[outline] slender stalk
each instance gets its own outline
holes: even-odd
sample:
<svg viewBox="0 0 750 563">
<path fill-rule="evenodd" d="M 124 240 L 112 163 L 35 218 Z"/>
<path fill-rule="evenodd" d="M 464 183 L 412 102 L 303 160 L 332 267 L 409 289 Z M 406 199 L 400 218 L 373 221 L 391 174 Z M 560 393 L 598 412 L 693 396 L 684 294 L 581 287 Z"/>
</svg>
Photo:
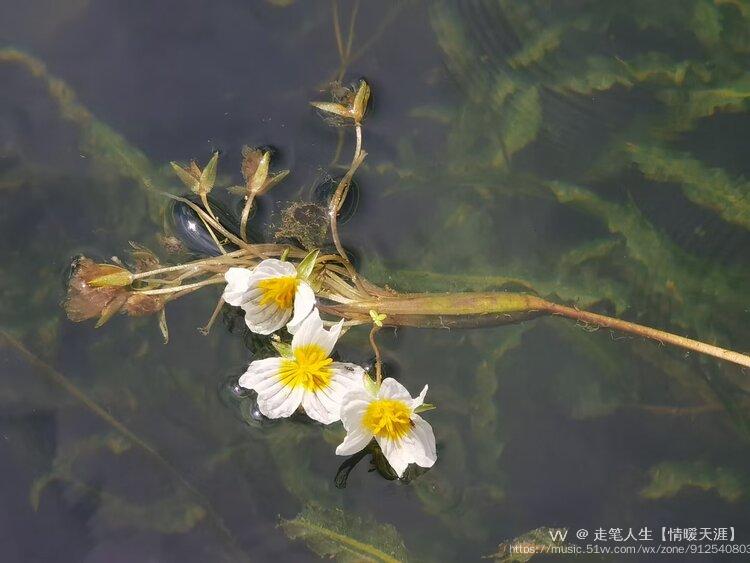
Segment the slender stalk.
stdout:
<svg viewBox="0 0 750 563">
<path fill-rule="evenodd" d="M 377 385 L 380 385 L 382 381 L 382 365 L 381 354 L 379 348 L 376 343 L 375 336 L 380 329 L 380 327 L 374 324 L 369 334 L 369 341 L 373 350 L 375 354 L 375 363 L 376 381 Z"/>
<path fill-rule="evenodd" d="M 243 241 L 247 242 L 247 234 L 246 232 L 249 216 L 252 206 L 254 199 L 254 193 L 250 193 L 247 197 L 242 212 L 241 217 L 240 230 L 240 234 Z"/>
<path fill-rule="evenodd" d="M 208 201 L 206 193 L 201 193 L 200 196 L 202 202 L 204 207 L 214 221 L 219 222 L 211 208 Z"/>
<path fill-rule="evenodd" d="M 168 273 L 188 268 L 192 268 L 204 264 L 214 262 L 217 258 L 208 258 L 177 265 L 150 270 L 133 274 L 132 279 L 135 280 L 165 273 Z M 226 254 L 222 258 L 232 258 L 237 256 L 241 256 L 246 253 L 246 249 L 241 249 Z"/>
<path fill-rule="evenodd" d="M 332 16 L 333 20 L 334 32 L 335 37 L 340 61 L 343 65 L 344 59 L 344 50 L 340 24 L 339 13 L 338 0 L 333 0 L 332 5 Z"/>
<path fill-rule="evenodd" d="M 230 232 L 225 229 L 218 221 L 216 221 L 209 215 L 203 209 L 187 199 L 182 197 L 167 193 L 165 193 L 166 196 L 186 204 L 198 214 L 205 222 L 209 224 L 217 231 L 223 235 L 229 240 L 242 248 L 248 247 L 247 243 Z"/>
<path fill-rule="evenodd" d="M 225 303 L 223 297 L 218 299 L 218 301 L 216 306 L 207 324 L 203 327 L 198 329 L 203 335 L 208 335 L 214 323 Z"/>
<path fill-rule="evenodd" d="M 351 54 L 353 42 L 355 34 L 355 24 L 357 17 L 359 7 L 360 3 L 360 0 L 355 0 L 350 17 L 348 32 L 347 43 L 345 51 L 345 55 L 343 63 L 346 65 Z M 343 76 L 343 68 L 342 70 L 342 78 Z"/>
<path fill-rule="evenodd" d="M 334 244 L 350 277 L 360 289 L 366 292 L 364 288 L 360 286 L 358 274 L 348 257 L 340 239 L 337 220 L 339 209 L 343 200 L 343 196 L 351 181 L 354 174 L 366 156 L 365 152 L 360 150 L 359 154 L 355 158 L 346 174 L 339 183 L 329 205 L 329 215 L 331 234 Z"/>
<path fill-rule="evenodd" d="M 746 367 L 750 367 L 750 356 L 709 344 L 660 330 L 618 319 L 549 302 L 545 302 L 545 310 L 549 313 L 611 329 L 640 336 L 710 356 Z"/>
<path fill-rule="evenodd" d="M 226 251 L 211 227 L 208 223 L 203 217 L 203 216 L 198 215 L 205 227 L 221 254 L 226 254 Z M 205 204 L 212 218 L 218 222 L 213 214 L 213 213 L 208 205 L 208 203 L 206 200 Z"/>
<path fill-rule="evenodd" d="M 355 151 L 353 161 L 357 160 L 361 152 L 362 146 L 362 128 L 360 123 L 355 124 L 355 130 L 356 142 Z"/>
<path fill-rule="evenodd" d="M 186 290 L 197 289 L 204 286 L 214 284 L 225 283 L 223 276 L 219 278 L 212 278 L 200 282 L 174 287 L 138 291 L 138 293 L 148 295 L 158 295 L 181 292 Z"/>
</svg>

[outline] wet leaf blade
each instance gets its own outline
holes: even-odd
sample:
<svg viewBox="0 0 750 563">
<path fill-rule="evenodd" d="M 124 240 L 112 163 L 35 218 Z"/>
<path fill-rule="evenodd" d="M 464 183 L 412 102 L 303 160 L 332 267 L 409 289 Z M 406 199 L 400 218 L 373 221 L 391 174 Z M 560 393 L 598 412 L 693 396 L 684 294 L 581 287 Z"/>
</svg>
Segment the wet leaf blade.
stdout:
<svg viewBox="0 0 750 563">
<path fill-rule="evenodd" d="M 407 552 L 402 540 L 394 527 L 388 524 L 380 524 L 370 520 L 365 520 L 346 513 L 339 508 L 329 509 L 310 503 L 294 520 L 282 520 L 280 525 L 289 538 L 294 540 L 303 539 L 311 550 L 322 557 L 335 558 L 339 561 L 349 562 L 360 561 L 368 561 L 388 563 L 407 561 Z"/>
</svg>

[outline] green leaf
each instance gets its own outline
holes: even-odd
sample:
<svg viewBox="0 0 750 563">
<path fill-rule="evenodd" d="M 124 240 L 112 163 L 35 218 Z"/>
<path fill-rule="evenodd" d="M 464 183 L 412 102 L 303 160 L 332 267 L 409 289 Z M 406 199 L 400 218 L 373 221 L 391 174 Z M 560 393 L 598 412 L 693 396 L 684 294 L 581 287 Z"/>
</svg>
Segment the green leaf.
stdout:
<svg viewBox="0 0 750 563">
<path fill-rule="evenodd" d="M 379 386 L 373 378 L 368 374 L 366 372 L 363 378 L 365 390 L 369 393 L 376 396 L 379 390 Z"/>
<path fill-rule="evenodd" d="M 506 112 L 502 127 L 502 135 L 504 150 L 509 158 L 534 140 L 538 134 L 542 120 L 542 110 L 537 87 L 531 87 L 513 94 L 504 111 Z"/>
<path fill-rule="evenodd" d="M 297 277 L 304 280 L 308 280 L 313 271 L 319 253 L 318 249 L 312 251 L 301 261 L 297 267 Z"/>
<path fill-rule="evenodd" d="M 369 518 L 365 519 L 345 512 L 341 508 L 328 509 L 312 502 L 294 520 L 282 520 L 280 525 L 289 538 L 295 540 L 303 540 L 312 551 L 322 557 L 334 558 L 342 562 L 382 562 L 393 563 L 407 560 L 407 552 L 402 539 L 395 528 L 389 524 L 380 524 Z"/>
<path fill-rule="evenodd" d="M 202 172 L 200 178 L 197 189 L 197 194 L 208 194 L 213 188 L 215 183 L 219 153 L 220 152 L 216 151 Z"/>
<path fill-rule="evenodd" d="M 268 176 L 271 156 L 269 151 L 265 151 L 262 155 L 258 162 L 257 167 L 249 183 L 248 191 L 252 194 L 260 194 L 265 191 L 263 189 L 266 183 Z"/>
<path fill-rule="evenodd" d="M 536 555 L 545 552 L 551 547 L 564 545 L 562 538 L 567 535 L 567 528 L 558 528 L 540 527 L 508 541 L 499 544 L 497 551 L 493 554 L 484 558 L 492 558 L 495 562 L 508 563 L 524 563 Z M 518 547 L 525 548 L 519 551 Z"/>
<path fill-rule="evenodd" d="M 260 195 L 267 193 L 271 189 L 285 179 L 289 174 L 290 170 L 286 169 L 275 173 L 268 176 L 266 180 Z"/>
<path fill-rule="evenodd" d="M 337 103 L 327 102 L 310 102 L 310 105 L 321 111 L 334 114 L 343 118 L 351 119 L 352 115 L 348 108 L 342 105 Z"/>
<path fill-rule="evenodd" d="M 436 409 L 437 408 L 434 404 L 428 403 L 423 403 L 423 404 L 415 408 L 414 411 L 416 413 L 420 413 Z"/>
<path fill-rule="evenodd" d="M 667 150 L 660 147 L 630 144 L 628 150 L 633 160 L 647 178 L 660 182 L 679 182 L 686 197 L 698 205 L 712 210 L 729 222 L 750 229 L 750 183 L 742 177 L 734 178 L 720 168 L 709 167 L 688 153 Z"/>
<path fill-rule="evenodd" d="M 57 480 L 67 481 L 72 479 L 75 465 L 82 459 L 106 452 L 118 456 L 128 451 L 132 446 L 131 442 L 116 432 L 109 432 L 104 434 L 90 436 L 68 444 L 58 450 L 54 459 L 52 470 L 48 473 L 37 478 L 32 484 L 29 495 L 29 500 L 34 512 L 39 509 L 42 494 L 48 485 Z"/>
<path fill-rule="evenodd" d="M 695 462 L 663 462 L 653 467 L 650 471 L 650 483 L 639 493 L 642 497 L 654 500 L 673 497 L 686 488 L 696 488 L 706 491 L 715 490 L 720 497 L 731 502 L 736 501 L 746 495 L 748 483 L 741 473 L 728 468 L 713 466 L 703 461 Z"/>
<path fill-rule="evenodd" d="M 669 127 L 678 131 L 691 129 L 697 119 L 711 116 L 719 112 L 741 112 L 747 110 L 747 101 L 750 97 L 750 77 L 744 75 L 738 79 L 710 85 L 696 89 L 672 89 L 660 91 L 657 95 L 658 99 L 669 108 Z"/>
<path fill-rule="evenodd" d="M 198 179 L 196 178 L 185 169 L 173 160 L 170 164 L 173 170 L 180 180 L 182 181 L 184 185 L 192 191 L 196 191 L 198 182 Z"/>
<path fill-rule="evenodd" d="M 363 118 L 370 95 L 370 88 L 366 81 L 361 80 L 352 105 L 352 111 L 355 121 L 358 122 Z"/>
<path fill-rule="evenodd" d="M 292 349 L 291 344 L 285 343 L 280 341 L 272 340 L 271 344 L 281 357 L 289 359 L 294 357 Z"/>
<path fill-rule="evenodd" d="M 122 287 L 130 285 L 133 280 L 133 275 L 127 270 L 118 268 L 116 272 L 96 277 L 87 283 L 92 287 Z"/>
</svg>

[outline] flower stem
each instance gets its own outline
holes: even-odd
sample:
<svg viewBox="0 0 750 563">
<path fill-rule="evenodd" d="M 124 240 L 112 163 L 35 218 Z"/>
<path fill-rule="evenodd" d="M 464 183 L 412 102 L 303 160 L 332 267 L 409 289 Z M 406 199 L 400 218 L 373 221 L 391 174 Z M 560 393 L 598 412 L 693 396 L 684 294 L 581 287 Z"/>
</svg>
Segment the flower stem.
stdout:
<svg viewBox="0 0 750 563">
<path fill-rule="evenodd" d="M 331 234 L 334 244 L 351 278 L 360 290 L 367 291 L 360 286 L 359 277 L 346 252 L 341 242 L 338 230 L 338 213 L 342 202 L 354 174 L 364 159 L 366 153 L 360 150 L 355 158 L 346 174 L 339 183 L 329 205 L 329 214 Z"/>
<path fill-rule="evenodd" d="M 247 249 L 241 249 L 226 254 L 221 257 L 216 257 L 189 262 L 182 264 L 150 270 L 133 274 L 132 279 L 135 280 L 165 273 L 168 273 L 189 268 L 194 268 L 198 266 L 215 262 L 220 262 L 225 258 L 232 258 L 241 256 L 247 253 Z"/>
<path fill-rule="evenodd" d="M 221 283 L 225 283 L 224 277 L 223 276 L 216 278 L 216 277 L 191 284 L 189 284 L 173 287 L 138 291 L 139 294 L 152 295 L 158 295 L 181 292 L 187 290 L 193 290 L 208 285 Z"/>
<path fill-rule="evenodd" d="M 198 329 L 201 334 L 205 335 L 209 334 L 210 330 L 218 316 L 225 302 L 222 296 L 218 301 L 216 306 L 208 322 L 205 326 Z"/>
<path fill-rule="evenodd" d="M 246 232 L 249 216 L 252 206 L 254 199 L 254 194 L 250 193 L 247 198 L 242 211 L 240 227 L 240 235 L 243 241 L 247 242 L 247 236 Z"/>
<path fill-rule="evenodd" d="M 710 356 L 746 367 L 750 367 L 750 356 L 699 341 L 660 330 L 618 319 L 549 302 L 546 302 L 545 310 L 549 313 L 611 329 L 640 336 Z"/>
<path fill-rule="evenodd" d="M 381 354 L 379 348 L 376 343 L 375 336 L 380 329 L 380 327 L 374 324 L 369 334 L 369 340 L 372 348 L 375 354 L 375 367 L 376 383 L 379 387 L 382 381 L 382 363 Z"/>
</svg>

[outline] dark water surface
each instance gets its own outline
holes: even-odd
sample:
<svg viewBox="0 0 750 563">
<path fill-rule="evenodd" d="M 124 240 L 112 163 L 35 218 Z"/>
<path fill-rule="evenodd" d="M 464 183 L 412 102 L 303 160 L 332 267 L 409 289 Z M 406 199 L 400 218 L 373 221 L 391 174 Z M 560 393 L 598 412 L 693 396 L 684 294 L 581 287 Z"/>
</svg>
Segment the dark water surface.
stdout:
<svg viewBox="0 0 750 563">
<path fill-rule="evenodd" d="M 596 2 L 503 1 L 371 2 L 242 1 L 0 0 L 0 405 L 0 560 L 5 561 L 304 561 L 318 558 L 302 541 L 291 541 L 277 523 L 297 516 L 310 502 L 325 510 L 343 509 L 344 526 L 336 529 L 384 550 L 402 542 L 411 561 L 471 561 L 495 552 L 499 543 L 545 525 L 574 531 L 604 529 L 718 528 L 734 527 L 737 544 L 750 544 L 750 463 L 749 374 L 734 366 L 554 318 L 477 331 L 400 330 L 381 334 L 388 372 L 414 391 L 429 383 L 439 460 L 433 469 L 407 483 L 386 480 L 361 461 L 343 489 L 335 487 L 341 426 L 323 429 L 303 419 L 256 423 L 230 389 L 251 358 L 252 343 L 229 314 L 208 338 L 197 333 L 212 311 L 218 291 L 210 288 L 168 305 L 170 343 L 164 346 L 155 319 L 117 318 L 101 328 L 68 322 L 62 309 L 66 265 L 76 253 L 107 261 L 134 240 L 158 250 L 166 201 L 143 190 L 144 174 L 159 188 L 179 193 L 178 182 L 164 166 L 171 160 L 204 162 L 218 148 L 221 185 L 238 183 L 241 146 L 272 145 L 290 176 L 261 203 L 257 226 L 273 234 L 287 200 L 307 199 L 314 185 L 342 172 L 353 145 L 348 129 L 340 160 L 332 165 L 340 134 L 308 108 L 341 70 L 333 22 L 337 8 L 345 45 L 351 13 L 357 11 L 345 82 L 367 77 L 375 97 L 363 131 L 368 160 L 358 175 L 360 205 L 341 233 L 368 278 L 404 291 L 534 290 L 546 297 L 745 351 L 750 340 L 750 192 L 747 132 L 750 127 L 750 3 L 703 0 Z M 366 329 L 350 331 L 337 348 L 341 359 L 363 364 L 371 361 Z M 646 555 L 598 555 L 591 560 L 651 561 Z M 715 553 L 704 560 L 748 558 Z"/>
</svg>

